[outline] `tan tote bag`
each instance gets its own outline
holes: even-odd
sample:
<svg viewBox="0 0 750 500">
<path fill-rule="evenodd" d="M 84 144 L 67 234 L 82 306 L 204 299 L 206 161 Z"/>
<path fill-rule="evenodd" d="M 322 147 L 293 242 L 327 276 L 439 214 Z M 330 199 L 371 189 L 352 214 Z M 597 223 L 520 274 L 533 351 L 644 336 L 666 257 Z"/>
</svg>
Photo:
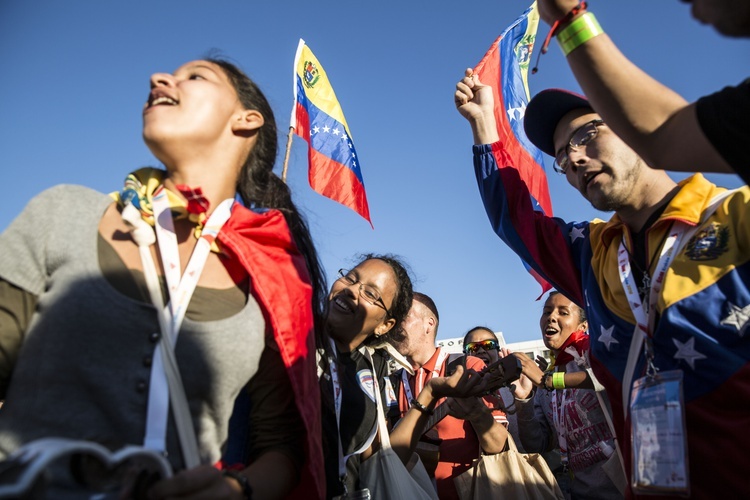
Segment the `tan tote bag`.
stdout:
<svg viewBox="0 0 750 500">
<path fill-rule="evenodd" d="M 497 499 L 520 500 L 545 500 L 549 499 L 563 500 L 564 496 L 554 476 L 543 457 L 536 453 L 520 453 L 517 448 L 512 436 L 508 433 L 508 450 L 493 455 L 482 455 L 475 460 L 471 468 L 454 479 L 459 496 L 462 500 Z"/>
</svg>

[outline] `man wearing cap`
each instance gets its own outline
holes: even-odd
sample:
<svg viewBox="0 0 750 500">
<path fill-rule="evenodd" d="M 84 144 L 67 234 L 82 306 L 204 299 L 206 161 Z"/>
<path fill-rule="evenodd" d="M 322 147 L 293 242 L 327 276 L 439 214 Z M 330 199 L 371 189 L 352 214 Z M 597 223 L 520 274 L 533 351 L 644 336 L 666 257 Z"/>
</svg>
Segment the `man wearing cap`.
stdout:
<svg viewBox="0 0 750 500">
<path fill-rule="evenodd" d="M 595 374 L 609 393 L 618 440 L 629 470 L 632 456 L 631 435 L 641 440 L 636 459 L 640 460 L 633 494 L 654 493 L 652 485 L 667 485 L 658 491 L 671 495 L 689 494 L 697 498 L 711 498 L 717 489 L 743 496 L 749 485 L 750 458 L 745 450 L 750 449 L 750 297 L 750 190 L 747 186 L 731 192 L 715 186 L 697 174 L 677 184 L 661 170 L 653 170 L 609 128 L 584 97 L 562 90 L 542 91 L 527 104 L 524 123 L 527 136 L 539 149 L 556 158 L 556 169 L 597 209 L 616 212 L 610 220 L 570 223 L 535 212 L 523 176 L 511 163 L 499 138 L 494 116 L 492 88 L 482 84 L 469 68 L 457 87 L 455 102 L 460 113 L 470 122 L 474 137 L 474 165 L 482 199 L 495 232 L 540 275 L 584 309 L 589 321 L 591 364 Z M 668 414 L 664 407 L 674 412 L 673 441 L 664 442 L 665 435 L 640 431 L 666 428 L 656 417 Z M 660 411 L 650 411 L 643 393 L 653 397 L 652 389 L 666 389 L 651 401 L 664 401 Z M 681 376 L 683 402 L 670 390 Z M 631 407 L 631 389 L 639 387 L 634 411 Z M 666 451 L 674 452 L 672 462 L 665 458 Z M 640 379 L 657 371 L 660 376 Z"/>
</svg>

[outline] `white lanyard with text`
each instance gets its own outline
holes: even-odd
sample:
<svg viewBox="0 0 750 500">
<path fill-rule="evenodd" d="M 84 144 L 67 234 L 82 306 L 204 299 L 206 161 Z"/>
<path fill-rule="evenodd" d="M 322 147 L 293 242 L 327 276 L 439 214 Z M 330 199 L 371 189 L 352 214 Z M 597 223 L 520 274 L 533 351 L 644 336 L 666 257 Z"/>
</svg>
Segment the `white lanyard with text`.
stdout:
<svg viewBox="0 0 750 500">
<path fill-rule="evenodd" d="M 161 187 L 154 195 L 153 204 L 156 235 L 159 243 L 159 251 L 165 274 L 169 295 L 169 304 L 162 308 L 157 307 L 157 313 L 161 315 L 162 334 L 167 341 L 167 345 L 174 349 L 187 308 L 210 252 L 211 244 L 231 214 L 231 210 L 234 200 L 228 199 L 219 204 L 207 221 L 193 251 L 183 276 L 179 276 L 181 268 L 176 236 L 165 189 Z M 147 416 L 146 435 L 144 441 L 145 447 L 162 451 L 166 450 L 166 432 L 169 412 L 170 390 L 164 367 L 164 356 L 168 354 L 162 351 L 162 344 L 157 344 L 154 353 L 151 373 Z"/>
<path fill-rule="evenodd" d="M 553 422 L 557 432 L 558 442 L 561 454 L 561 459 L 563 466 L 567 468 L 569 460 L 567 449 L 566 432 L 564 414 L 565 401 L 569 391 L 572 391 L 576 389 L 565 389 L 561 390 L 552 390 L 552 402 L 551 406 L 553 417 Z"/>
<path fill-rule="evenodd" d="M 630 389 L 634 373 L 636 362 L 645 341 L 646 347 L 647 374 L 655 375 L 656 369 L 653 363 L 653 349 L 651 340 L 655 324 L 655 309 L 666 273 L 676 254 L 682 247 L 686 227 L 683 223 L 675 222 L 669 229 L 668 236 L 663 244 L 645 304 L 643 304 L 633 279 L 632 271 L 629 260 L 630 255 L 621 239 L 618 251 L 618 269 L 620 280 L 627 298 L 628 303 L 636 322 L 625 371 L 623 378 L 623 391 L 622 396 L 624 413 L 627 418 Z"/>
<path fill-rule="evenodd" d="M 448 352 L 443 350 L 438 346 L 439 353 L 434 367 L 429 377 L 439 376 L 442 369 L 442 366 L 448 356 Z M 408 375 L 406 370 L 402 370 L 402 385 L 406 396 L 407 404 L 411 404 L 411 402 L 414 398 L 408 379 Z M 422 390 L 426 382 L 425 377 L 425 370 L 420 368 L 416 374 L 415 372 L 415 393 L 418 395 Z"/>
<path fill-rule="evenodd" d="M 708 219 L 725 199 L 733 195 L 738 190 L 726 190 L 713 197 L 701 215 L 701 219 L 694 227 L 688 227 L 685 223 L 675 222 L 669 231 L 669 236 L 663 245 L 658 263 L 651 284 L 647 304 L 643 305 L 633 281 L 628 252 L 621 239 L 618 251 L 618 269 L 622 285 L 627 297 L 630 308 L 636 320 L 636 325 L 632 338 L 625 371 L 623 377 L 623 385 L 622 398 L 624 415 L 627 419 L 628 405 L 636 362 L 646 338 L 647 373 L 652 376 L 657 372 L 653 362 L 653 352 L 651 338 L 654 332 L 655 315 L 654 311 L 666 272 L 675 256 L 689 239 Z"/>
</svg>

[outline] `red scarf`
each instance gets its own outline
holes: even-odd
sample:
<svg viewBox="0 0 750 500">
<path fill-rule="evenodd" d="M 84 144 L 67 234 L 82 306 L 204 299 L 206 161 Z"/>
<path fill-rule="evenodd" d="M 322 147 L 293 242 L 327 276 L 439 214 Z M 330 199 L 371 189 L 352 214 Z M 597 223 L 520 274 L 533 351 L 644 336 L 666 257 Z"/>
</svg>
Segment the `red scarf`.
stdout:
<svg viewBox="0 0 750 500">
<path fill-rule="evenodd" d="M 222 250 L 231 258 L 239 262 L 252 278 L 253 293 L 266 314 L 267 326 L 272 330 L 293 387 L 296 404 L 305 425 L 307 438 L 305 449 L 306 455 L 300 483 L 290 496 L 302 498 L 325 498 L 325 486 L 322 447 L 320 402 L 316 373 L 313 321 L 311 308 L 312 292 L 309 275 L 303 255 L 297 249 L 283 214 L 275 209 L 262 214 L 253 212 L 236 202 L 230 218 L 217 236 Z"/>
<path fill-rule="evenodd" d="M 568 347 L 573 346 L 580 355 L 589 350 L 589 335 L 583 330 L 577 330 L 570 334 L 570 335 L 559 349 L 555 358 L 554 366 L 564 366 L 569 362 L 574 360 L 573 356 L 564 351 Z"/>
</svg>

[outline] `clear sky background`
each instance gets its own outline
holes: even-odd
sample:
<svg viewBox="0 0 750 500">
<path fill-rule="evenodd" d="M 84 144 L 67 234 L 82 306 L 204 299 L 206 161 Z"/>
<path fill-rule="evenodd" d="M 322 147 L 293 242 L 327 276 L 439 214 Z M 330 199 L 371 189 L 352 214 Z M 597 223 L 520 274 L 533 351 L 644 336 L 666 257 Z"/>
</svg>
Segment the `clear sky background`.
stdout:
<svg viewBox="0 0 750 500">
<path fill-rule="evenodd" d="M 145 165 L 159 166 L 141 139 L 141 111 L 149 90 L 149 76 L 155 72 L 170 71 L 216 47 L 242 67 L 260 84 L 274 108 L 281 133 L 277 169 L 280 173 L 293 95 L 293 61 L 299 38 L 304 38 L 327 72 L 349 124 L 360 161 L 375 229 L 352 211 L 313 192 L 307 183 L 307 144 L 298 136 L 293 139 L 288 180 L 297 203 L 306 212 L 329 282 L 340 267 L 350 267 L 361 252 L 389 252 L 402 256 L 413 270 L 415 288 L 434 297 L 442 316 L 438 339 L 460 336 L 476 324 L 503 331 L 508 343 L 539 338 L 540 289 L 516 257 L 492 232 L 479 197 L 472 168 L 470 127 L 454 108 L 453 91 L 465 68 L 476 64 L 499 34 L 531 4 L 528 0 L 461 2 L 410 0 L 369 2 L 212 0 L 204 1 L 0 0 L 0 170 L 3 180 L 0 202 L 0 230 L 4 229 L 34 194 L 58 183 L 78 183 L 106 192 L 119 189 L 126 173 Z M 605 30 L 634 62 L 690 100 L 748 77 L 750 41 L 724 38 L 690 18 L 688 6 L 675 0 L 594 0 L 589 3 Z M 570 221 L 611 216 L 594 211 L 563 178 L 556 175 L 546 159 L 554 213 Z M 554 41 L 537 74 L 530 77 L 531 94 L 552 86 L 580 90 Z M 713 174 L 709 179 L 729 188 L 741 185 L 738 176 Z M 550 27 L 540 23 L 537 48 Z"/>
</svg>

